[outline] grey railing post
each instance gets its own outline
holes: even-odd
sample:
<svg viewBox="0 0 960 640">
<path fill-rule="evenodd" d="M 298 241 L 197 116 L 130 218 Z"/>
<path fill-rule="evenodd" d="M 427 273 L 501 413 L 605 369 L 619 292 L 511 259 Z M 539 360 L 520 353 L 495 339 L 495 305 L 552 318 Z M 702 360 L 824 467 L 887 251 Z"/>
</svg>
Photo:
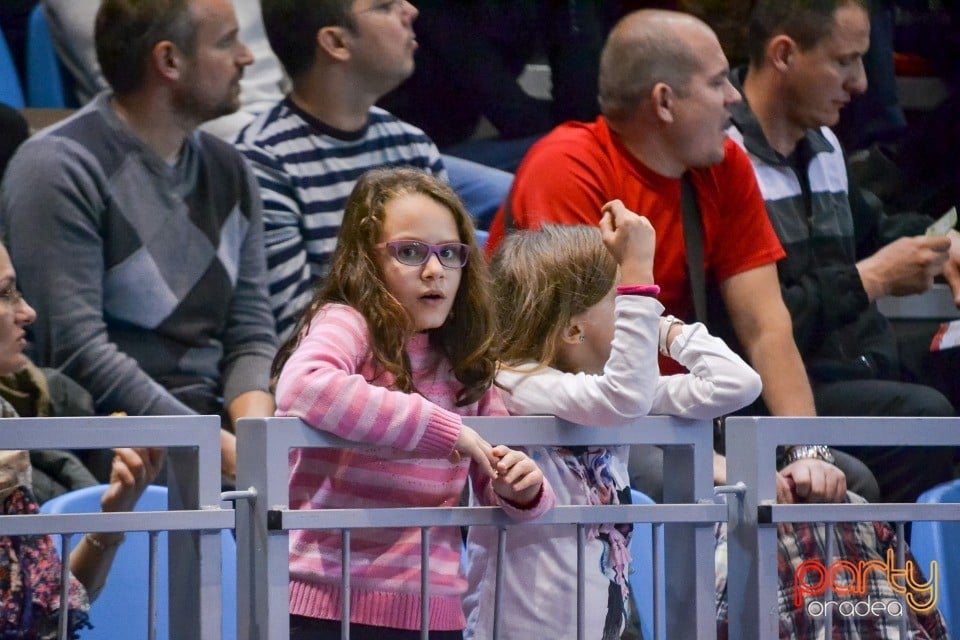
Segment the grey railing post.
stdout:
<svg viewBox="0 0 960 640">
<path fill-rule="evenodd" d="M 169 629 L 171 638 L 199 638 L 203 640 L 221 638 L 221 617 L 210 612 L 222 612 L 221 542 L 219 530 L 170 531 L 167 538 L 168 550 L 168 567 Z M 197 510 L 218 507 L 220 503 L 220 420 L 219 416 L 194 416 L 196 422 L 206 428 L 196 430 L 197 447 L 180 447 L 169 449 L 167 457 L 168 510 Z M 217 464 L 216 472 L 208 468 L 210 464 Z"/>
<path fill-rule="evenodd" d="M 236 504 L 237 565 L 238 575 L 237 596 L 238 634 L 239 640 L 287 640 L 289 633 L 289 562 L 288 536 L 285 531 L 271 532 L 268 527 L 268 512 L 274 508 L 287 508 L 289 503 L 289 476 L 288 451 L 285 439 L 269 436 L 266 419 L 242 419 L 237 421 L 238 451 L 238 469 L 237 486 L 244 489 L 251 488 L 256 492 L 255 499 L 240 501 Z"/>
<path fill-rule="evenodd" d="M 760 526 L 758 522 L 758 505 L 775 501 L 776 445 L 765 443 L 761 438 L 763 430 L 756 427 L 756 418 L 727 418 L 726 423 L 727 482 L 743 482 L 746 488 L 741 500 L 735 502 L 739 517 L 730 519 L 728 526 L 728 611 L 729 637 L 741 640 L 765 640 L 778 637 L 777 548 L 777 529 L 773 526 Z M 761 589 L 759 585 L 772 585 L 772 588 Z"/>
<path fill-rule="evenodd" d="M 698 570 L 698 566 L 714 562 L 715 539 L 712 526 L 694 526 L 683 524 L 664 524 L 664 560 L 670 571 L 665 586 L 665 599 L 667 603 L 688 603 L 688 606 L 667 606 L 666 611 L 666 629 L 668 638 L 699 638 L 714 637 L 716 632 L 715 611 L 715 587 L 713 574 Z M 664 503 L 696 503 L 701 500 L 711 500 L 713 495 L 712 460 L 713 442 L 711 429 L 701 429 L 693 446 L 664 444 L 663 448 L 664 490 Z"/>
</svg>

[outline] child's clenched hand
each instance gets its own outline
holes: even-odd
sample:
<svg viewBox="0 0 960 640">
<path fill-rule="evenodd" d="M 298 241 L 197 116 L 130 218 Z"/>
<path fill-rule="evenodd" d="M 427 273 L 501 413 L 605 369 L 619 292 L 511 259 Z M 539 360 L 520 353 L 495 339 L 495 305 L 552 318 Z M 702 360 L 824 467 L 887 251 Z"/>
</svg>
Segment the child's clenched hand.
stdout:
<svg viewBox="0 0 960 640">
<path fill-rule="evenodd" d="M 497 476 L 493 483 L 493 489 L 501 497 L 521 507 L 527 506 L 534 502 L 540 493 L 543 482 L 543 474 L 534 461 L 524 452 L 511 449 L 503 445 L 498 445 L 492 449 L 492 453 L 498 460 L 495 465 Z"/>
</svg>

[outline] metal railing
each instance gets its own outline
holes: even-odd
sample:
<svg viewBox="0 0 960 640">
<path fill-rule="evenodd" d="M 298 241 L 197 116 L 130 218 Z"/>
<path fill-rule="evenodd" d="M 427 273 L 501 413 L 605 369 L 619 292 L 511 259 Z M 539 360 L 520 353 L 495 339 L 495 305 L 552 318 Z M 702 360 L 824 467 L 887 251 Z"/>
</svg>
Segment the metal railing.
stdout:
<svg viewBox="0 0 960 640">
<path fill-rule="evenodd" d="M 781 445 L 807 444 L 889 446 L 960 446 L 960 420 L 953 418 L 791 418 L 753 417 L 726 419 L 727 474 L 729 482 L 743 482 L 745 490 L 740 501 L 730 500 L 728 554 L 729 637 L 745 640 L 765 640 L 778 637 L 777 524 L 801 522 L 824 523 L 886 521 L 897 522 L 898 566 L 903 567 L 903 522 L 925 520 L 960 521 L 960 508 L 954 504 L 887 503 L 883 504 L 776 504 L 776 448 Z M 833 561 L 829 541 L 825 565 Z M 905 631 L 906 616 L 901 616 L 901 630 Z M 823 624 L 831 625 L 828 609 Z"/>
<path fill-rule="evenodd" d="M 598 522 L 664 522 L 664 558 L 671 577 L 667 583 L 661 570 L 658 580 L 665 590 L 667 602 L 684 602 L 684 607 L 666 607 L 666 637 L 707 639 L 715 637 L 714 568 L 714 523 L 726 519 L 727 507 L 713 501 L 712 470 L 713 424 L 669 418 L 646 418 L 619 428 L 599 428 L 574 425 L 551 417 L 465 418 L 464 422 L 479 432 L 487 441 L 515 446 L 530 446 L 656 444 L 664 446 L 664 467 L 670 475 L 664 489 L 664 505 L 560 506 L 531 523 L 513 522 L 496 507 L 352 509 L 289 511 L 289 449 L 310 447 L 353 448 L 359 445 L 310 428 L 293 418 L 247 419 L 238 421 L 238 487 L 250 488 L 256 498 L 237 507 L 238 579 L 238 629 L 241 640 L 286 640 L 289 635 L 289 558 L 288 531 L 296 529 L 337 529 L 345 532 L 344 552 L 348 552 L 350 528 L 418 526 L 426 531 L 433 526 L 496 526 L 508 531 L 510 527 L 550 524 L 577 524 L 581 533 L 586 525 Z M 579 615 L 578 638 L 583 638 L 583 598 L 578 596 Z M 343 598 L 342 618 L 349 621 L 349 598 Z M 342 589 L 349 592 L 349 571 L 344 572 Z M 582 567 L 578 574 L 578 591 L 583 591 Z M 343 637 L 349 637 L 349 624 L 343 626 Z M 580 534 L 580 559 L 584 539 Z M 346 556 L 342 566 L 350 566 Z"/>
<path fill-rule="evenodd" d="M 960 420 L 920 418 L 733 418 L 727 420 L 728 480 L 737 483 L 728 507 L 715 502 L 712 481 L 712 424 L 667 418 L 646 418 L 620 428 L 582 427 L 548 417 L 464 419 L 488 441 L 516 446 L 615 445 L 642 443 L 663 445 L 666 476 L 663 505 L 561 506 L 530 523 L 513 522 L 495 507 L 420 509 L 416 508 L 289 511 L 289 449 L 307 447 L 351 448 L 358 445 L 312 429 L 294 418 L 248 419 L 238 422 L 238 487 L 236 512 L 220 508 L 219 417 L 5 419 L 0 434 L 0 448 L 21 449 L 156 446 L 168 448 L 169 512 L 1 516 L 0 532 L 7 535 L 123 531 L 169 531 L 170 638 L 219 639 L 221 615 L 220 530 L 236 528 L 238 562 L 237 593 L 238 637 L 242 640 L 287 640 L 289 633 L 289 531 L 295 529 L 351 529 L 398 526 L 494 526 L 508 536 L 510 527 L 574 523 L 581 531 L 596 522 L 651 522 L 664 528 L 664 567 L 656 567 L 656 593 L 665 589 L 666 620 L 655 620 L 656 638 L 715 638 L 713 522 L 728 520 L 728 558 L 729 638 L 766 640 L 777 636 L 777 530 L 777 523 L 938 520 L 959 521 L 958 505 L 916 504 L 775 504 L 775 447 L 790 444 L 960 446 Z M 345 598 L 344 618 L 349 619 L 349 598 Z M 344 573 L 344 588 L 349 590 L 349 572 Z M 582 621 L 583 597 L 577 598 Z"/>
<path fill-rule="evenodd" d="M 47 534 L 62 535 L 62 554 L 65 559 L 70 553 L 69 535 L 90 532 L 168 531 L 170 637 L 180 639 L 217 640 L 221 637 L 221 529 L 235 528 L 234 511 L 220 509 L 220 421 L 218 416 L 178 416 L 171 417 L 19 418 L 3 419 L 0 431 L 0 449 L 94 449 L 116 447 L 163 447 L 169 449 L 166 463 L 169 506 L 167 512 L 142 512 L 0 516 L 0 532 L 6 535 Z M 67 616 L 61 616 L 61 638 L 65 637 Z M 64 561 L 61 584 L 65 586 L 68 562 Z M 156 602 L 155 594 L 151 594 L 150 601 Z"/>
</svg>

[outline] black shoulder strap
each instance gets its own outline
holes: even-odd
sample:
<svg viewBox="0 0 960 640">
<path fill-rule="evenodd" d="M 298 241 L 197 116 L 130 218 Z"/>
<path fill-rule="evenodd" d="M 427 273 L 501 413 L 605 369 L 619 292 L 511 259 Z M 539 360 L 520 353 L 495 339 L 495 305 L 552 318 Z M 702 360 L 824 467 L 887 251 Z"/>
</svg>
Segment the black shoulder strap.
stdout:
<svg viewBox="0 0 960 640">
<path fill-rule="evenodd" d="M 703 232 L 701 215 L 694 187 L 689 172 L 681 177 L 681 199 L 683 230 L 688 270 L 694 310 L 694 321 L 707 322 L 707 304 L 705 270 L 703 251 Z"/>
</svg>

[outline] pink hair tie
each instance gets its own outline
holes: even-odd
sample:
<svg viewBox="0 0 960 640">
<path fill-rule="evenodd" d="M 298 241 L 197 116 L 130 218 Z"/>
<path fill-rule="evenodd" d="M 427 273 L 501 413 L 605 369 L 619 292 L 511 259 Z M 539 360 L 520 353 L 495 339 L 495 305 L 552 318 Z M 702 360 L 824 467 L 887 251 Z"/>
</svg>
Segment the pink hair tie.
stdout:
<svg viewBox="0 0 960 640">
<path fill-rule="evenodd" d="M 655 285 L 622 285 L 616 287 L 616 295 L 638 295 L 655 297 L 659 294 L 661 290 L 659 286 L 654 284 Z"/>
</svg>

